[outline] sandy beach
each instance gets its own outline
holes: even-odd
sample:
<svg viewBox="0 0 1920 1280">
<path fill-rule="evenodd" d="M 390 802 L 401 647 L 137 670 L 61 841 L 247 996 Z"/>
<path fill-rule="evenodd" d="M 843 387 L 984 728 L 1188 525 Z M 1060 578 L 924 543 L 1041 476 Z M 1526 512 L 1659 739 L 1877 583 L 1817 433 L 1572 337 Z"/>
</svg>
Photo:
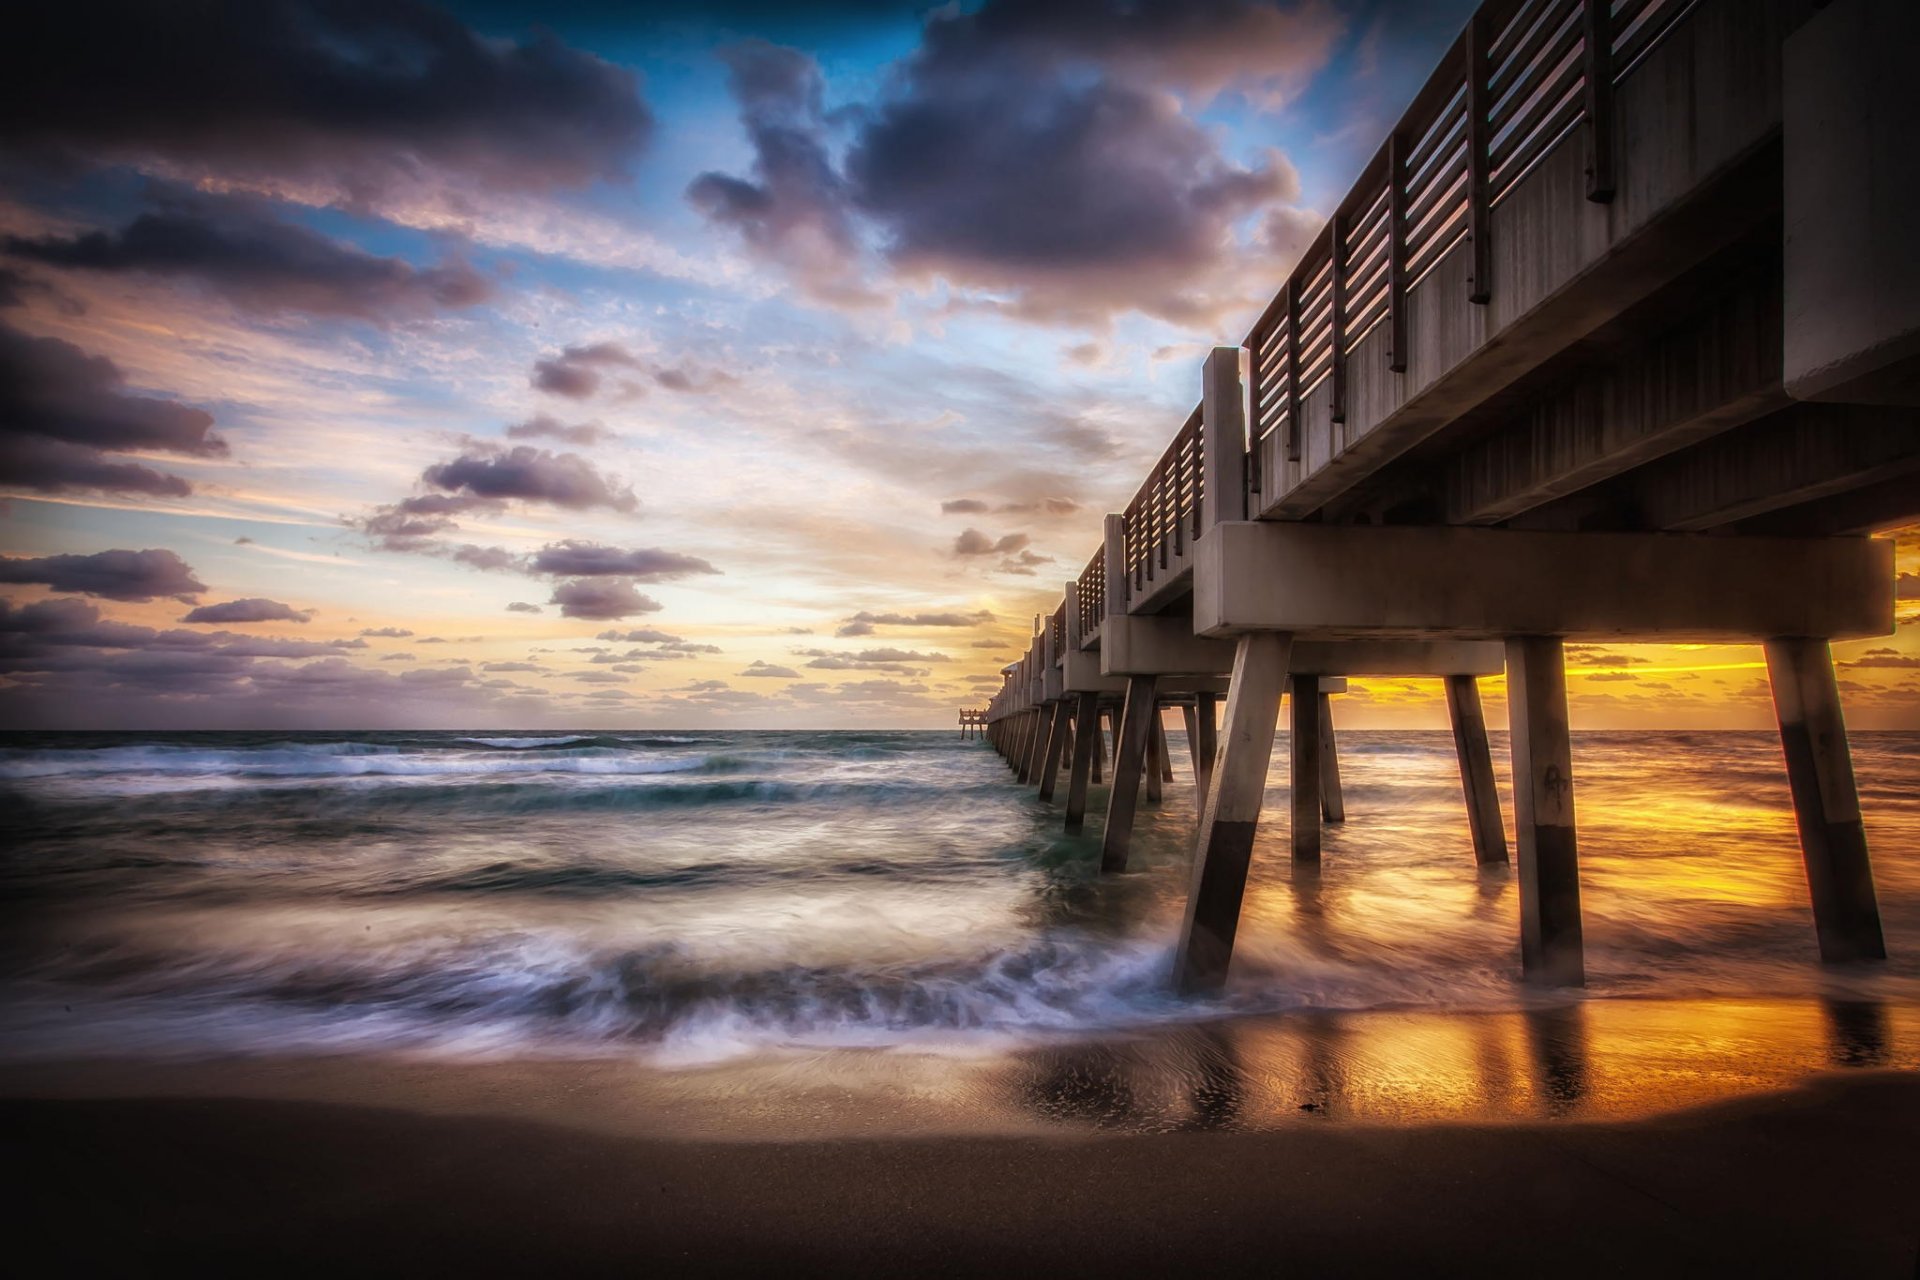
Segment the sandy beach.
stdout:
<svg viewBox="0 0 1920 1280">
<path fill-rule="evenodd" d="M 129 1069 L 122 1097 L 12 1098 L 1 1104 L 18 1218 L 11 1251 L 25 1275 L 146 1274 L 199 1270 L 374 1274 L 478 1272 L 741 1274 L 928 1274 L 1674 1275 L 1913 1276 L 1920 1239 L 1920 1078 L 1892 1071 L 1821 1075 L 1794 1089 L 1632 1122 L 1407 1125 L 1305 1124 L 1279 1132 L 890 1138 L 787 1142 L 653 1139 L 502 1116 L 433 1114 L 370 1096 L 362 1106 L 221 1096 L 143 1098 Z M 514 1087 L 538 1094 L 538 1068 L 520 1067 Z"/>
</svg>

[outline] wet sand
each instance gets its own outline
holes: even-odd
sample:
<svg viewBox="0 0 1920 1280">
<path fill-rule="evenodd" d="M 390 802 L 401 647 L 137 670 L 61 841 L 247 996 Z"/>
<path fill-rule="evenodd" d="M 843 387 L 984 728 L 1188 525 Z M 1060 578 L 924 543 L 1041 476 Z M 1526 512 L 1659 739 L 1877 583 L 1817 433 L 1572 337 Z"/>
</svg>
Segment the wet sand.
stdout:
<svg viewBox="0 0 1920 1280">
<path fill-rule="evenodd" d="M 139 1068 L 121 1067 L 116 1098 L 105 1074 L 75 1085 L 76 1097 L 14 1097 L 0 1103 L 0 1140 L 15 1183 L 9 1257 L 29 1275 L 214 1271 L 397 1273 L 972 1274 L 1130 1275 L 1198 1271 L 1213 1275 L 1739 1275 L 1913 1277 L 1920 1262 L 1920 1075 L 1863 1070 L 1818 1076 L 1793 1089 L 1637 1120 L 1390 1125 L 1310 1121 L 1276 1130 L 1107 1134 L 1089 1130 L 968 1137 L 918 1135 L 785 1141 L 643 1137 L 585 1122 L 440 1112 L 380 1095 L 370 1082 L 360 1104 L 225 1096 L 137 1097 Z M 537 1097 L 544 1067 L 518 1063 L 500 1077 L 506 1093 Z M 351 1059 L 328 1067 L 338 1085 L 355 1077 Z M 565 1073 L 548 1072 L 548 1092 L 568 1090 Z"/>
</svg>

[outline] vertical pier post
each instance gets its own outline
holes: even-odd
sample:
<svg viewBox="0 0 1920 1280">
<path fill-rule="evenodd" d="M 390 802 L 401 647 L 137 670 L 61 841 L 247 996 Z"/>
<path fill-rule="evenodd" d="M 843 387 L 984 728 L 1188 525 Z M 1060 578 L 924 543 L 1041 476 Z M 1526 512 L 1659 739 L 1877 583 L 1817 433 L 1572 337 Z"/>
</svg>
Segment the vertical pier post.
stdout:
<svg viewBox="0 0 1920 1280">
<path fill-rule="evenodd" d="M 1198 749 L 1200 803 L 1204 804 L 1205 797 L 1210 790 L 1217 759 L 1218 750 L 1215 709 L 1218 695 L 1211 693 L 1198 693 L 1196 697 L 1195 711 L 1199 730 Z"/>
<path fill-rule="evenodd" d="M 1326 692 L 1318 692 L 1318 707 L 1320 762 L 1321 810 L 1323 820 L 1332 823 L 1343 823 L 1346 818 L 1337 744 L 1331 710 L 1331 695 Z"/>
<path fill-rule="evenodd" d="M 1175 778 L 1163 716 L 1156 714 L 1155 721 L 1155 728 L 1158 758 L 1163 782 L 1171 782 Z"/>
<path fill-rule="evenodd" d="M 1847 738 L 1828 642 L 1823 639 L 1788 638 L 1767 641 L 1765 651 L 1814 914 L 1821 959 L 1828 963 L 1885 959 L 1886 951 Z"/>
<path fill-rule="evenodd" d="M 1145 797 L 1149 804 L 1160 804 L 1164 798 L 1163 788 L 1165 759 L 1167 747 L 1161 710 L 1156 700 L 1150 719 L 1148 745 L 1144 763 L 1145 781 Z"/>
<path fill-rule="evenodd" d="M 1106 734 L 1104 723 L 1106 712 L 1098 706 L 1098 695 L 1089 695 L 1095 699 L 1095 707 L 1091 722 L 1090 736 L 1092 740 L 1091 773 L 1091 782 L 1097 786 L 1103 783 L 1103 770 L 1106 754 Z"/>
<path fill-rule="evenodd" d="M 1292 859 L 1295 869 L 1317 868 L 1320 860 L 1322 807 L 1321 783 L 1322 775 L 1319 680 L 1316 675 L 1295 674 L 1291 677 L 1288 701 L 1290 705 L 1290 799 L 1292 822 L 1291 837 Z"/>
<path fill-rule="evenodd" d="M 1155 713 L 1157 676 L 1129 676 L 1117 737 L 1103 842 L 1102 873 L 1125 871 L 1127 864 L 1132 830 L 1151 732 L 1151 718 Z"/>
<path fill-rule="evenodd" d="M 1035 786 L 1039 780 L 1040 767 L 1044 758 L 1049 722 L 1047 709 L 1043 706 L 1036 706 L 1029 713 L 1032 724 L 1031 736 L 1029 741 L 1027 759 L 1021 778 L 1022 783 Z"/>
<path fill-rule="evenodd" d="M 1510 863 L 1483 709 L 1476 677 L 1469 675 L 1449 675 L 1445 680 L 1447 702 L 1477 865 L 1485 867 Z"/>
<path fill-rule="evenodd" d="M 1088 786 L 1097 756 L 1100 738 L 1098 727 L 1098 694 L 1082 693 L 1077 696 L 1075 714 L 1077 723 L 1069 779 L 1065 818 L 1065 831 L 1076 834 L 1083 829 L 1087 802 Z"/>
<path fill-rule="evenodd" d="M 1224 983 L 1229 966 L 1265 786 L 1282 690 L 1286 680 L 1292 640 L 1290 633 L 1252 632 L 1238 640 L 1228 699 L 1224 741 L 1198 832 L 1183 927 L 1175 958 L 1175 984 L 1185 994 L 1217 989 Z"/>
<path fill-rule="evenodd" d="M 1071 730 L 1070 721 L 1072 709 L 1064 698 L 1052 704 L 1047 742 L 1039 776 L 1038 797 L 1040 801 L 1050 803 L 1054 797 L 1059 769 L 1068 736 Z"/>
<path fill-rule="evenodd" d="M 1197 794 L 1204 795 L 1206 766 L 1203 761 L 1198 739 L 1198 719 L 1196 706 L 1190 703 L 1184 703 L 1181 708 L 1186 739 L 1195 780 Z"/>
<path fill-rule="evenodd" d="M 1573 781 L 1562 640 L 1555 636 L 1509 637 L 1506 648 L 1521 906 L 1523 974 L 1530 981 L 1551 985 L 1577 986 L 1585 983 Z"/>
</svg>

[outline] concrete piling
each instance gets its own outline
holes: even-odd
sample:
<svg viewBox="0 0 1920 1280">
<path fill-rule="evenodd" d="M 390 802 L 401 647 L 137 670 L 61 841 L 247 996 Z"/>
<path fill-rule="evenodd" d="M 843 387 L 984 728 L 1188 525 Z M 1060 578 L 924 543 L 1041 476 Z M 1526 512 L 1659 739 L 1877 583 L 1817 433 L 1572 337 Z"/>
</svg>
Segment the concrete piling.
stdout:
<svg viewBox="0 0 1920 1280">
<path fill-rule="evenodd" d="M 1132 830 L 1151 734 L 1151 720 L 1155 714 L 1157 677 L 1152 676 L 1129 676 L 1117 737 L 1102 852 L 1102 872 L 1109 873 L 1124 871 L 1127 865 Z"/>
<path fill-rule="evenodd" d="M 1164 764 L 1167 747 L 1161 709 L 1156 701 L 1151 715 L 1147 751 L 1144 763 L 1145 798 L 1149 804 L 1161 804 L 1164 798 Z"/>
<path fill-rule="evenodd" d="M 1291 675 L 1287 701 L 1291 712 L 1289 740 L 1292 862 L 1296 871 L 1319 868 L 1321 845 L 1322 796 L 1321 697 L 1317 675 Z"/>
<path fill-rule="evenodd" d="M 1321 815 L 1324 821 L 1331 823 L 1342 823 L 1346 818 L 1337 744 L 1333 724 L 1330 693 L 1318 692 L 1319 776 L 1321 795 Z"/>
<path fill-rule="evenodd" d="M 1884 959 L 1886 954 L 1877 900 L 1829 644 L 1824 639 L 1777 639 L 1766 642 L 1765 651 L 1814 914 L 1820 956 L 1826 963 Z"/>
<path fill-rule="evenodd" d="M 1585 983 L 1573 781 L 1562 641 L 1556 636 L 1509 637 L 1506 647 L 1521 908 L 1523 974 L 1529 981 L 1546 985 L 1577 986 Z"/>
<path fill-rule="evenodd" d="M 1071 731 L 1070 720 L 1073 708 L 1063 699 L 1053 704 L 1049 711 L 1049 729 L 1038 781 L 1038 800 L 1051 803 L 1054 796 L 1057 778 L 1067 738 Z"/>
<path fill-rule="evenodd" d="M 1098 728 L 1098 695 L 1091 693 L 1077 694 L 1076 718 L 1077 722 L 1069 780 L 1064 829 L 1071 834 L 1083 830 L 1087 803 L 1089 781 L 1097 765 L 1101 735 Z"/>
<path fill-rule="evenodd" d="M 1230 961 L 1253 843 L 1259 818 L 1292 639 L 1284 632 L 1252 632 L 1238 638 L 1228 697 L 1224 740 L 1198 832 L 1184 922 L 1175 960 L 1175 983 L 1182 992 L 1215 990 L 1224 983 Z"/>
<path fill-rule="evenodd" d="M 1484 716 L 1476 677 L 1469 675 L 1449 675 L 1445 680 L 1447 702 L 1477 864 L 1483 867 L 1508 865 L 1509 857 Z"/>
</svg>

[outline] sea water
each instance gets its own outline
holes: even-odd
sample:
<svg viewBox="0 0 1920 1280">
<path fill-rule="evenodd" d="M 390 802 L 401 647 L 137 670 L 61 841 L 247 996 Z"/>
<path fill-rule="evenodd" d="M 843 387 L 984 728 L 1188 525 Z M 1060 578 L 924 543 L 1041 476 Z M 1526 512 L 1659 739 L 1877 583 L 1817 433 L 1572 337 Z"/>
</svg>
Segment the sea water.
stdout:
<svg viewBox="0 0 1920 1280">
<path fill-rule="evenodd" d="M 1280 1038 L 1345 1011 L 1391 1010 L 1405 1027 L 1437 1015 L 1561 1017 L 1568 995 L 1532 991 L 1519 980 L 1517 876 L 1475 867 L 1449 734 L 1351 731 L 1340 737 L 1348 821 L 1327 826 L 1320 873 L 1296 876 L 1287 855 L 1284 767 L 1274 769 L 1229 984 L 1217 997 L 1182 999 L 1169 989 L 1195 824 L 1191 767 L 1176 726 L 1169 734 L 1177 777 L 1160 806 L 1143 805 L 1127 874 L 1098 872 L 1103 788 L 1095 788 L 1085 835 L 1064 835 L 1059 805 L 1041 805 L 986 745 L 950 732 L 465 732 L 12 734 L 0 740 L 0 1060 L 403 1052 L 466 1060 L 628 1058 L 668 1070 L 826 1050 L 992 1055 L 1243 1025 Z M 1590 1007 L 1704 999 L 1750 1010 L 1817 1001 L 1832 1009 L 1920 1010 L 1920 734 L 1856 733 L 1854 755 L 1891 960 L 1880 966 L 1820 966 L 1778 738 L 1766 733 L 1581 733 L 1573 744 L 1589 986 L 1574 999 Z"/>
</svg>

